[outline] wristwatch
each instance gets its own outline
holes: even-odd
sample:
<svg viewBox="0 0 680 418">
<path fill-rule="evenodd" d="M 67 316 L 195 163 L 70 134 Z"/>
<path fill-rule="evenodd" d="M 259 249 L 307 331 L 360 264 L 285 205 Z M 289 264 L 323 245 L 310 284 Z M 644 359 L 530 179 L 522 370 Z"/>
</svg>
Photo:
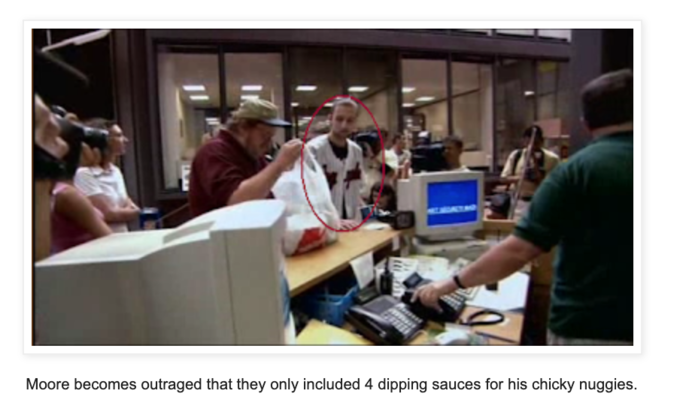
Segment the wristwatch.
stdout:
<svg viewBox="0 0 680 418">
<path fill-rule="evenodd" d="M 458 288 L 461 289 L 466 289 L 466 287 L 461 284 L 460 278 L 458 274 L 455 274 L 453 278 L 453 280 Z"/>
</svg>

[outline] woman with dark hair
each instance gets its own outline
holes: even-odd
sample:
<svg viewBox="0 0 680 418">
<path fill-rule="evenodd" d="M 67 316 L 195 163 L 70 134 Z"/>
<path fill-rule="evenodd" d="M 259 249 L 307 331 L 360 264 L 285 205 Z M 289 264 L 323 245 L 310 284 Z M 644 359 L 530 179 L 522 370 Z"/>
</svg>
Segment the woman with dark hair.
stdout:
<svg viewBox="0 0 680 418">
<path fill-rule="evenodd" d="M 390 184 L 384 183 L 382 189 L 382 193 L 380 193 L 381 184 L 382 183 L 378 182 L 373 185 L 371 189 L 369 203 L 371 206 L 375 204 L 376 201 L 378 201 L 376 208 L 385 211 L 394 212 L 397 208 L 397 202 L 395 189 Z"/>
<path fill-rule="evenodd" d="M 56 183 L 53 190 L 54 206 L 51 216 L 52 240 L 52 254 L 60 252 L 97 238 L 113 233 L 104 220 L 104 216 L 81 191 L 74 186 L 74 178 L 78 169 L 96 166 L 101 160 L 101 150 L 91 148 L 79 140 L 69 141 L 69 150 L 64 159 L 66 170 L 66 175 L 64 179 Z"/>
<path fill-rule="evenodd" d="M 96 166 L 79 168 L 75 177 L 75 185 L 88 197 L 95 207 L 101 211 L 105 220 L 113 232 L 128 232 L 127 224 L 138 219 L 140 210 L 138 206 L 129 198 L 123 176 L 120 170 L 114 163 L 120 156 L 124 155 L 128 141 L 119 126 L 114 122 L 101 119 L 96 119 L 85 123 L 90 127 L 107 130 L 109 134 L 108 141 L 108 149 L 102 153 L 101 162 Z"/>
</svg>

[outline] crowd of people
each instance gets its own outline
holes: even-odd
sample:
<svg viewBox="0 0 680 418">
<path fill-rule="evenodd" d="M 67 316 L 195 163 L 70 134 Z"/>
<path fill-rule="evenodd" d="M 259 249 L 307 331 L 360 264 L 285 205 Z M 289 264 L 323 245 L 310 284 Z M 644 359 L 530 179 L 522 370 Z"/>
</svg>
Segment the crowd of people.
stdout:
<svg viewBox="0 0 680 418">
<path fill-rule="evenodd" d="M 376 128 L 358 129 L 357 122 L 361 108 L 357 102 L 348 97 L 334 100 L 328 120 L 319 121 L 310 127 L 307 146 L 324 171 L 335 208 L 342 220 L 343 229 L 353 229 L 360 221 L 360 207 L 373 204 L 382 211 L 395 211 L 397 206 L 396 181 L 411 176 L 411 153 L 406 136 L 400 133 L 390 136 L 386 130 L 380 130 L 380 137 Z M 288 141 L 281 146 L 265 146 L 275 135 L 274 129 L 292 126 L 289 122 L 279 119 L 277 106 L 265 100 L 257 99 L 244 102 L 226 126 L 216 134 L 214 140 L 206 142 L 198 151 L 192 165 L 189 198 L 192 217 L 214 209 L 246 200 L 273 197 L 270 190 L 281 174 L 292 165 L 300 154 L 302 143 L 298 138 Z M 451 171 L 469 170 L 460 161 L 465 146 L 459 135 L 444 138 L 444 156 Z M 376 133 L 373 141 L 367 145 L 358 143 L 355 139 L 358 133 Z"/>
<path fill-rule="evenodd" d="M 36 261 L 103 236 L 128 231 L 128 224 L 138 219 L 140 209 L 128 195 L 123 176 L 116 162 L 124 154 L 128 140 L 117 123 L 100 119 L 79 121 L 77 116 L 72 114 L 61 116 L 56 114 L 36 94 L 35 99 L 35 150 L 45 156 L 45 161 L 53 157 L 51 171 L 42 176 L 36 176 Z M 106 142 L 95 148 L 79 137 L 63 135 L 61 118 L 68 120 L 68 124 L 99 130 L 106 138 Z"/>
</svg>

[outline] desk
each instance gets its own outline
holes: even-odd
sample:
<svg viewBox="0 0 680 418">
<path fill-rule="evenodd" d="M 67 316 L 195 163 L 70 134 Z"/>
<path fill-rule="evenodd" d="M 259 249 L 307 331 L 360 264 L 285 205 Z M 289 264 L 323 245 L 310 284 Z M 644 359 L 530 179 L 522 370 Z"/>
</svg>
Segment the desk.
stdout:
<svg viewBox="0 0 680 418">
<path fill-rule="evenodd" d="M 338 241 L 325 248 L 305 254 L 287 258 L 286 263 L 287 275 L 289 282 L 291 297 L 296 296 L 333 276 L 349 266 L 350 261 L 369 252 L 380 250 L 392 245 L 394 238 L 400 239 L 402 232 L 389 229 L 383 230 L 362 230 L 338 233 Z"/>
</svg>

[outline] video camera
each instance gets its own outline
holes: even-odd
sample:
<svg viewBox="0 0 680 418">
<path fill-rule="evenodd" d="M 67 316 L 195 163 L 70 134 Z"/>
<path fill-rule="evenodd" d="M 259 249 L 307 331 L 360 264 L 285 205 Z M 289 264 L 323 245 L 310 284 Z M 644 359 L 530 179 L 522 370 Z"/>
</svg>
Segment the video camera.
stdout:
<svg viewBox="0 0 680 418">
<path fill-rule="evenodd" d="M 85 126 L 79 123 L 67 119 L 67 111 L 63 108 L 59 106 L 51 106 L 52 112 L 56 117 L 60 127 L 60 135 L 69 145 L 85 143 L 90 147 L 98 149 L 103 152 L 107 150 L 108 146 L 108 131 Z"/>
<path fill-rule="evenodd" d="M 433 172 L 444 171 L 448 169 L 448 165 L 445 158 L 444 153 L 445 149 L 443 143 L 438 142 L 430 144 L 417 146 L 412 149 L 411 165 L 414 173 L 425 172 Z"/>
<path fill-rule="evenodd" d="M 362 149 L 364 157 L 368 157 L 370 155 L 378 155 L 381 151 L 381 141 L 379 133 L 376 131 L 366 131 L 355 134 L 351 139 L 358 144 Z M 372 152 L 369 154 L 369 150 Z"/>
</svg>

